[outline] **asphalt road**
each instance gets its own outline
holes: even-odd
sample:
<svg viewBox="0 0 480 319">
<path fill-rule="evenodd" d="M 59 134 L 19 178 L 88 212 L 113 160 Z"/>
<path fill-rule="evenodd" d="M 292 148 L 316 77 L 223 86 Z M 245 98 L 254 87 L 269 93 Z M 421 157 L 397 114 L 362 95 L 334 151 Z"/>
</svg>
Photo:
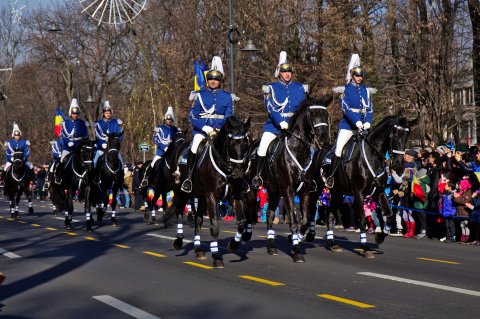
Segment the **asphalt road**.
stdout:
<svg viewBox="0 0 480 319">
<path fill-rule="evenodd" d="M 192 243 L 186 243 L 183 250 L 175 251 L 171 247 L 177 229 L 146 225 L 142 215 L 129 209 L 118 210 L 119 226 L 114 228 L 105 222 L 91 233 L 85 231 L 82 214 L 75 214 L 74 229 L 67 232 L 63 226 L 63 218 L 54 218 L 49 202 L 34 201 L 35 214 L 28 216 L 26 204 L 22 203 L 20 219 L 11 221 L 5 200 L 0 198 L 0 270 L 7 276 L 0 288 L 0 318 L 197 318 L 449 318 L 478 318 L 480 311 L 480 246 L 449 244 L 427 239 L 420 240 L 389 237 L 380 248 L 384 253 L 373 259 L 364 259 L 356 249 L 359 233 L 336 231 L 336 237 L 345 252 L 333 254 L 324 247 L 325 228 L 317 226 L 317 239 L 312 243 L 305 243 L 306 257 L 305 264 L 294 264 L 290 256 L 286 225 L 276 225 L 280 255 L 267 256 L 265 242 L 266 229 L 264 224 L 256 224 L 252 241 L 242 244 L 237 254 L 228 253 L 226 247 L 228 240 L 234 236 L 235 222 L 221 221 L 220 251 L 224 254 L 225 269 L 213 269 L 209 252 L 207 260 L 196 260 Z M 210 236 L 207 226 L 201 238 L 206 250 L 209 246 Z M 185 239 L 193 239 L 193 229 L 184 225 Z M 369 242 L 373 242 L 373 236 L 368 235 Z"/>
</svg>

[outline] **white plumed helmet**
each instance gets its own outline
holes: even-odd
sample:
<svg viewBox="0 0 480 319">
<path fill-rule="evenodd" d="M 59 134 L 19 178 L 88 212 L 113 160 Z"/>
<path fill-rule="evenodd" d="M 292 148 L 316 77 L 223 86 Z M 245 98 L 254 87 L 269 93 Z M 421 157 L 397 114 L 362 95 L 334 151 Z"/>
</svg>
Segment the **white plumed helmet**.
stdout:
<svg viewBox="0 0 480 319">
<path fill-rule="evenodd" d="M 73 100 L 72 98 L 71 104 L 69 110 L 69 116 L 71 116 L 73 114 L 80 114 L 80 110 L 81 111 L 76 98 L 74 98 Z"/>
<path fill-rule="evenodd" d="M 17 125 L 14 121 L 13 125 L 12 136 L 13 138 L 15 134 L 17 131 L 20 135 L 21 137 L 22 133 L 19 128 L 18 123 Z"/>
</svg>

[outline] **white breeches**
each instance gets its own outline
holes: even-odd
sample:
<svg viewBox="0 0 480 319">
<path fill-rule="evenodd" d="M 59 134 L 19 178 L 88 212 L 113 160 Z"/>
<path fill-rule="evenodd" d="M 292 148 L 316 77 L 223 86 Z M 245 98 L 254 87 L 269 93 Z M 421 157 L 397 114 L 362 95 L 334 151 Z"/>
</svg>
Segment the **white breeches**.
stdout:
<svg viewBox="0 0 480 319">
<path fill-rule="evenodd" d="M 70 154 L 70 152 L 66 150 L 62 150 L 61 157 L 60 163 L 61 162 L 63 163 L 65 157 L 69 154 Z"/>
<path fill-rule="evenodd" d="M 276 135 L 270 132 L 264 132 L 261 138 L 261 140 L 258 148 L 257 155 L 262 156 L 266 156 L 268 148 L 270 144 L 276 137 Z"/>
<path fill-rule="evenodd" d="M 342 151 L 344 147 L 352 136 L 353 136 L 353 132 L 349 130 L 347 130 L 341 129 L 338 134 L 338 135 L 336 143 L 335 155 L 338 157 L 341 157 L 342 153 Z"/>
<path fill-rule="evenodd" d="M 5 171 L 13 164 L 11 162 L 7 162 L 4 167 L 4 171 Z"/>
<path fill-rule="evenodd" d="M 206 137 L 202 134 L 195 134 L 193 138 L 191 149 L 192 153 L 197 154 L 198 149 L 199 145 L 205 138 Z"/>
<path fill-rule="evenodd" d="M 155 155 L 154 158 L 153 158 L 151 163 L 150 166 L 151 167 L 153 168 L 156 162 L 157 161 L 162 158 L 161 156 L 157 155 Z"/>
</svg>

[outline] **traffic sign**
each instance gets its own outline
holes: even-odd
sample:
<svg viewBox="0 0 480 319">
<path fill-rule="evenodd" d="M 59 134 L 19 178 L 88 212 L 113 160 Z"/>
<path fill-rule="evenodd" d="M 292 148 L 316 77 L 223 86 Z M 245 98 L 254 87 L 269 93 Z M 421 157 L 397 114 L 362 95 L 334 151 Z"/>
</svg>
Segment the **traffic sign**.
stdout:
<svg viewBox="0 0 480 319">
<path fill-rule="evenodd" d="M 141 143 L 139 145 L 139 150 L 142 152 L 148 152 L 149 150 L 149 144 L 148 144 L 145 142 Z"/>
</svg>

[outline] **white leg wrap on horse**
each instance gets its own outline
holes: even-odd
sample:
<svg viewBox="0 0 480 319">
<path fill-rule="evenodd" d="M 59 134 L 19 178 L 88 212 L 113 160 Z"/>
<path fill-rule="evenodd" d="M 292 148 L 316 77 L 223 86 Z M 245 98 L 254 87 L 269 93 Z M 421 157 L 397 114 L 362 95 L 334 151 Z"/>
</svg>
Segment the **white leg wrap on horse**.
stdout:
<svg viewBox="0 0 480 319">
<path fill-rule="evenodd" d="M 197 134 L 195 135 L 194 135 L 191 148 L 192 153 L 197 154 L 198 149 L 199 145 L 205 138 L 202 134 Z"/>
<path fill-rule="evenodd" d="M 242 237 L 242 234 L 241 234 L 237 231 L 235 235 L 235 242 L 240 242 Z"/>
<path fill-rule="evenodd" d="M 156 212 L 154 207 L 151 212 L 151 216 L 153 217 L 156 216 Z"/>
<path fill-rule="evenodd" d="M 310 222 L 309 228 L 310 232 L 315 232 L 315 222 Z"/>
<path fill-rule="evenodd" d="M 116 213 L 115 209 L 114 211 L 113 209 L 112 212 L 111 217 L 115 217 Z"/>
<path fill-rule="evenodd" d="M 28 205 L 29 207 L 33 207 L 33 203 L 30 201 L 29 200 Z"/>
<path fill-rule="evenodd" d="M 383 230 L 384 233 L 387 234 L 388 234 L 391 228 L 389 225 L 385 224 Z"/>
<path fill-rule="evenodd" d="M 194 238 L 194 246 L 198 247 L 199 246 L 201 245 L 200 240 L 200 235 L 195 235 Z"/>
<path fill-rule="evenodd" d="M 262 156 L 266 156 L 267 151 L 270 144 L 276 137 L 276 135 L 270 132 L 264 132 L 262 135 L 260 143 L 258 148 L 257 155 Z"/>
<path fill-rule="evenodd" d="M 69 216 L 68 211 L 64 211 L 66 212 L 64 213 L 67 218 Z"/>
<path fill-rule="evenodd" d="M 267 239 L 275 239 L 275 231 L 273 229 L 269 229 L 267 232 Z"/>
<path fill-rule="evenodd" d="M 86 213 L 86 220 L 88 221 L 90 218 L 91 214 L 90 213 Z"/>
<path fill-rule="evenodd" d="M 212 254 L 218 253 L 218 242 L 214 241 L 215 242 L 211 242 L 210 245 L 210 250 Z"/>
<path fill-rule="evenodd" d="M 181 223 L 177 224 L 177 234 L 183 234 L 183 224 L 179 224 Z"/>
<path fill-rule="evenodd" d="M 252 231 L 252 224 L 247 224 L 246 232 L 249 233 L 253 232 Z"/>
<path fill-rule="evenodd" d="M 327 230 L 327 240 L 333 240 L 334 238 L 333 230 Z"/>
<path fill-rule="evenodd" d="M 367 240 L 366 237 L 366 233 L 360 233 L 360 243 L 362 244 L 366 244 Z"/>
<path fill-rule="evenodd" d="M 292 234 L 292 243 L 294 246 L 299 244 L 299 241 L 298 234 Z"/>
<path fill-rule="evenodd" d="M 349 130 L 347 130 L 341 129 L 338 134 L 336 145 L 335 154 L 337 157 L 341 157 L 343 148 L 349 140 L 353 135 L 353 132 Z"/>
</svg>

